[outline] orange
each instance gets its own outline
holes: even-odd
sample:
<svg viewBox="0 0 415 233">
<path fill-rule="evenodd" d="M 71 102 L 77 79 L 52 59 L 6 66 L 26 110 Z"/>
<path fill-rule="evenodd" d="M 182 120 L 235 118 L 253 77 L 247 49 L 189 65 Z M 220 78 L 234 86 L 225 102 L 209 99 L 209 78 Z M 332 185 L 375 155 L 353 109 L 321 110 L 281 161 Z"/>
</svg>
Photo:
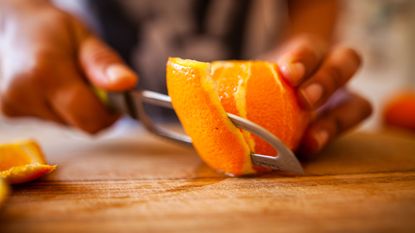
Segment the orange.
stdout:
<svg viewBox="0 0 415 233">
<path fill-rule="evenodd" d="M 0 208 L 1 206 L 4 202 L 8 195 L 8 187 L 6 183 L 3 179 L 0 179 Z"/>
<path fill-rule="evenodd" d="M 392 126 L 405 129 L 411 130 L 415 132 L 415 92 L 407 91 L 398 94 L 393 97 L 386 105 L 384 109 L 383 116 L 383 120 L 386 125 Z"/>
<path fill-rule="evenodd" d="M 258 61 L 218 61 L 210 63 L 206 63 L 176 58 L 170 58 L 167 65 L 167 87 L 174 108 L 187 134 L 192 138 L 194 146 L 203 160 L 214 169 L 230 175 L 243 175 L 255 173 L 265 169 L 253 166 L 249 156 L 251 152 L 260 153 L 270 155 L 275 155 L 276 151 L 264 141 L 258 137 L 235 127 L 227 117 L 226 112 L 232 113 L 248 119 L 266 128 L 277 136 L 289 147 L 293 150 L 297 146 L 308 122 L 308 114 L 299 107 L 294 90 L 280 76 L 276 65 L 271 63 Z"/>
<path fill-rule="evenodd" d="M 210 64 L 206 63 L 189 60 L 184 60 L 177 58 L 170 58 L 167 65 L 167 84 L 168 92 L 172 100 L 173 107 L 187 134 L 192 138 L 194 147 L 205 162 L 212 167 L 224 173 L 237 175 L 253 173 L 250 158 L 250 150 L 241 133 L 232 123 L 228 118 L 218 96 L 215 91 L 215 84 L 210 73 Z"/>
<path fill-rule="evenodd" d="M 40 177 L 53 171 L 56 166 L 46 164 L 43 154 L 39 146 L 35 141 L 31 140 L 24 140 L 6 144 L 0 144 L 0 178 L 4 179 L 9 183 L 14 184 L 26 182 L 36 179 Z"/>
</svg>

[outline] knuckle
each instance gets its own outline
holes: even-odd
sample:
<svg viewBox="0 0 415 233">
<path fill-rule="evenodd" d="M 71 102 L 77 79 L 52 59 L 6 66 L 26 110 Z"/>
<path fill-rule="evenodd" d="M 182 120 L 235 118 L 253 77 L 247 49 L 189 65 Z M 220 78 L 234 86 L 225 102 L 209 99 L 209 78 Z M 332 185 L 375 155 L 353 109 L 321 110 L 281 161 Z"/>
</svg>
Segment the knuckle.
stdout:
<svg viewBox="0 0 415 233">
<path fill-rule="evenodd" d="M 10 79 L 8 79 L 8 81 L 2 83 L 1 96 L 2 101 L 7 101 L 23 99 L 21 97 L 28 91 L 24 89 L 26 88 L 25 87 L 24 82 L 26 81 L 21 79 L 23 78 L 17 76 Z"/>
<path fill-rule="evenodd" d="M 334 137 L 342 132 L 345 128 L 345 122 L 342 121 L 341 116 L 337 115 L 332 112 L 327 112 L 323 115 L 322 115 L 318 121 L 319 121 L 319 127 L 320 129 L 324 129 L 328 131 L 330 135 L 330 137 Z"/>
<path fill-rule="evenodd" d="M 121 61 L 121 59 L 115 51 L 99 40 L 95 38 L 91 38 L 86 41 L 85 42 L 83 46 L 87 47 L 86 48 L 83 54 L 85 58 L 89 61 L 93 63 L 110 63 L 117 62 Z"/>
<path fill-rule="evenodd" d="M 42 88 L 47 89 L 60 80 L 55 78 L 57 73 L 61 68 L 63 62 L 66 62 L 64 57 L 63 58 L 52 49 L 48 48 L 41 48 L 33 54 L 31 59 L 32 61 L 23 68 L 15 73 L 11 80 L 17 80 L 21 81 L 21 85 L 24 85 L 25 88 L 34 89 L 38 89 Z"/>
<path fill-rule="evenodd" d="M 329 76 L 331 81 L 332 81 L 334 85 L 332 86 L 337 87 L 338 87 L 342 85 L 343 84 L 344 76 L 342 71 L 339 67 L 335 66 L 329 66 L 327 70 Z"/>
<path fill-rule="evenodd" d="M 22 89 L 27 89 L 25 90 L 36 88 L 37 86 L 41 86 L 47 84 L 47 79 L 49 79 L 50 78 L 48 74 L 50 72 L 47 67 L 45 63 L 42 59 L 35 59 L 35 62 L 29 66 L 22 70 L 11 78 L 11 86 L 9 86 L 13 89 L 21 90 Z"/>
<path fill-rule="evenodd" d="M 298 59 L 305 63 L 309 69 L 308 73 L 309 72 L 312 72 L 316 67 L 317 69 L 317 65 L 320 64 L 326 52 L 326 46 L 322 45 L 324 44 L 318 40 L 318 39 L 308 35 L 304 35 L 306 36 L 301 36 L 293 43 L 296 45 L 294 51 L 294 56 Z"/>
<path fill-rule="evenodd" d="M 340 59 L 342 59 L 338 62 L 341 64 L 344 64 L 344 61 L 348 61 L 354 65 L 352 65 L 356 70 L 362 63 L 362 56 L 354 49 L 347 47 L 341 47 L 337 49 L 335 55 Z M 336 54 L 337 52 L 337 56 Z"/>
<path fill-rule="evenodd" d="M 369 100 L 362 98 L 361 99 L 361 105 L 362 117 L 365 118 L 369 116 L 373 113 L 373 107 Z"/>
<path fill-rule="evenodd" d="M 8 116 L 10 117 L 15 115 L 15 112 L 14 111 L 7 102 L 2 99 L 1 98 L 0 105 L 0 111 L 4 114 L 2 115 Z"/>
<path fill-rule="evenodd" d="M 362 61 L 362 57 L 361 56 L 356 50 L 351 48 L 345 47 L 344 49 L 343 47 L 343 52 L 345 55 L 345 56 L 349 57 L 353 60 L 359 65 L 360 65 Z"/>
<path fill-rule="evenodd" d="M 329 89 L 332 93 L 333 92 L 337 89 L 344 84 L 344 76 L 340 68 L 336 66 L 327 66 L 326 69 L 324 77 L 328 86 L 328 91 Z"/>
<path fill-rule="evenodd" d="M 51 8 L 46 10 L 45 14 L 43 14 L 45 20 L 52 21 L 56 23 L 65 23 L 71 20 L 71 15 L 61 10 L 55 8 Z"/>
</svg>

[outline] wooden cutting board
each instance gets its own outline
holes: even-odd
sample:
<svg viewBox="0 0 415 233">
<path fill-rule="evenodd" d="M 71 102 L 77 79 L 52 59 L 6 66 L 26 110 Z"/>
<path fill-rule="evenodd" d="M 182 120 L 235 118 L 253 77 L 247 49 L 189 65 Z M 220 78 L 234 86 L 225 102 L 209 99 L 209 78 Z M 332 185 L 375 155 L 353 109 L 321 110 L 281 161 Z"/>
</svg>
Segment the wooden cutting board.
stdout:
<svg viewBox="0 0 415 233">
<path fill-rule="evenodd" d="M 35 138 L 41 143 L 50 162 L 58 165 L 58 169 L 51 175 L 35 182 L 13 187 L 13 193 L 0 211 L 0 232 L 217 232 L 415 232 L 415 136 L 398 132 L 352 133 L 338 140 L 317 159 L 303 163 L 307 175 L 299 177 L 286 177 L 273 174 L 248 178 L 229 178 L 215 173 L 203 164 L 192 149 L 166 142 L 146 133 L 140 126 L 125 120 L 108 133 L 94 138 L 60 128 L 33 121 L 13 122 L 2 120 L 0 124 L 0 141 L 29 137 Z"/>
</svg>

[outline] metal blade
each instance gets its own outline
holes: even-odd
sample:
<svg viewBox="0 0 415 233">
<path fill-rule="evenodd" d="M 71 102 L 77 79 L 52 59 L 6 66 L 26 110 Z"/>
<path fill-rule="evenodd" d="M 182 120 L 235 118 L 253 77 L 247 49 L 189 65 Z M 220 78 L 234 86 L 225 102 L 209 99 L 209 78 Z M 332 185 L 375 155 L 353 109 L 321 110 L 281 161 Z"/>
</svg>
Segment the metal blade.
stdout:
<svg viewBox="0 0 415 233">
<path fill-rule="evenodd" d="M 284 143 L 277 137 L 264 128 L 253 122 L 233 114 L 227 113 L 228 116 L 235 126 L 248 131 L 257 135 L 270 144 L 278 152 L 278 156 L 273 156 L 251 153 L 251 159 L 253 164 L 270 168 L 274 170 L 278 170 L 294 174 L 304 174 L 302 167 L 292 151 L 284 145 Z M 135 103 L 135 111 L 139 116 L 145 127 L 151 132 L 162 137 L 178 142 L 186 144 L 193 144 L 189 136 L 176 132 L 162 128 L 153 123 L 150 117 L 144 112 L 143 103 L 152 104 L 158 106 L 172 109 L 171 100 L 169 96 L 155 92 L 144 90 L 146 91 L 135 91 L 129 92 L 130 97 L 140 103 Z"/>
<path fill-rule="evenodd" d="M 292 151 L 277 137 L 264 128 L 253 122 L 241 117 L 228 113 L 228 116 L 235 125 L 239 128 L 244 129 L 250 132 L 255 134 L 260 137 L 271 145 L 278 152 L 278 156 L 273 156 L 258 154 L 251 154 L 251 157 L 253 164 L 267 167 L 271 168 L 275 170 L 279 170 L 287 172 L 294 174 L 304 174 L 303 168 L 298 160 Z"/>
</svg>

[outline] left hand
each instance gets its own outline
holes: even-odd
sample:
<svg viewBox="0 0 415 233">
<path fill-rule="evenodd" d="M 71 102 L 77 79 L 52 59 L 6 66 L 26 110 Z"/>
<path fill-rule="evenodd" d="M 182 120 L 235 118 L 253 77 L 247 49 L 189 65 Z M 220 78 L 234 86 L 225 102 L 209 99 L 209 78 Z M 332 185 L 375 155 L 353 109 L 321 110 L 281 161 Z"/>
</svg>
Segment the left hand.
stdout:
<svg viewBox="0 0 415 233">
<path fill-rule="evenodd" d="M 307 35 L 302 35 L 289 40 L 285 45 L 278 50 L 278 54 L 272 52 L 268 57 L 275 61 L 275 56 L 280 70 L 285 79 L 297 89 L 299 101 L 305 109 L 318 112 L 316 117 L 312 120 L 305 133 L 299 150 L 300 154 L 307 156 L 313 155 L 319 152 L 331 141 L 344 132 L 357 125 L 370 115 L 372 111 L 371 104 L 364 98 L 354 93 L 343 90 L 341 100 L 335 98 L 331 98 L 334 94 L 344 87 L 357 71 L 361 65 L 361 58 L 355 50 L 340 46 L 336 46 L 330 49 L 323 41 L 318 38 Z"/>
</svg>

